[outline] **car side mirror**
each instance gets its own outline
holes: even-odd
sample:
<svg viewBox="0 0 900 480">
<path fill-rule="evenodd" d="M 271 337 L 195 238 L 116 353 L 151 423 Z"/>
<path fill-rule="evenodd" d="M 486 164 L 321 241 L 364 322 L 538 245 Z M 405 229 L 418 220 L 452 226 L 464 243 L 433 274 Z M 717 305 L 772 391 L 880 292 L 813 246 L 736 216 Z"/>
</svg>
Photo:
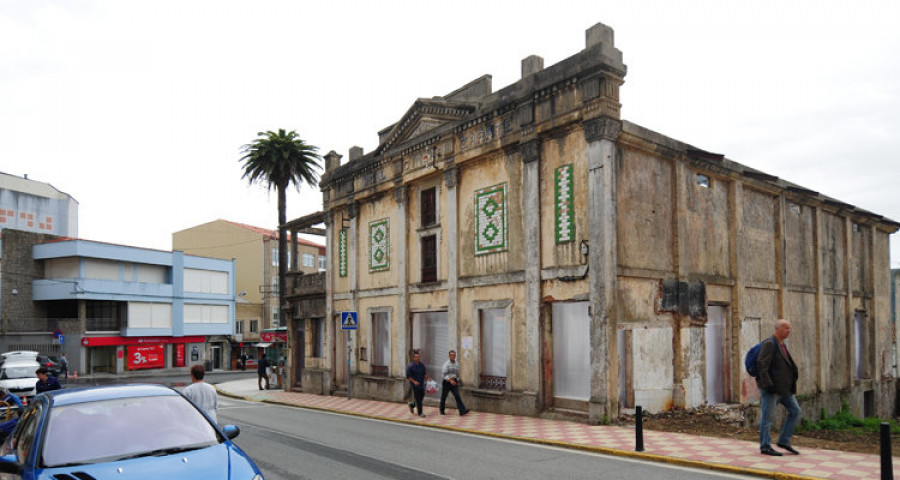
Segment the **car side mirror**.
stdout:
<svg viewBox="0 0 900 480">
<path fill-rule="evenodd" d="M 228 439 L 234 439 L 240 434 L 240 430 L 238 426 L 234 425 L 226 425 L 221 428 Z"/>
<path fill-rule="evenodd" d="M 18 463 L 18 460 L 15 454 L 11 454 L 0 457 L 0 473 L 19 474 L 21 473 L 23 469 L 21 464 Z"/>
</svg>

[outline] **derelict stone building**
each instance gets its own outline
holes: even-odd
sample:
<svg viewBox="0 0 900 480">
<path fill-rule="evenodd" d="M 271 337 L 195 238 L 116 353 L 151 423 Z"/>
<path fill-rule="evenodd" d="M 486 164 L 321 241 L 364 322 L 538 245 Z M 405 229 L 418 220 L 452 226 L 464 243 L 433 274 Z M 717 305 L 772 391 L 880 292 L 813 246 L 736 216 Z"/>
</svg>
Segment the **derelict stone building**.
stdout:
<svg viewBox="0 0 900 480">
<path fill-rule="evenodd" d="M 834 410 L 846 399 L 859 414 L 891 415 L 895 392 L 891 368 L 889 237 L 900 224 L 621 119 L 619 93 L 627 72 L 610 27 L 599 24 L 587 30 L 585 49 L 546 69 L 538 56 L 524 59 L 520 81 L 495 91 L 486 75 L 445 96 L 416 100 L 401 119 L 381 132 L 374 152 L 351 149 L 348 163 L 331 151 L 321 185 L 327 229 L 326 318 L 311 349 L 320 353 L 302 388 L 318 393 L 341 392 L 400 401 L 406 393 L 405 371 L 411 349 L 420 348 L 429 371 L 436 376 L 449 348 L 458 349 L 466 404 L 475 409 L 529 415 L 560 413 L 602 423 L 639 404 L 650 411 L 712 403 L 757 401 L 756 385 L 741 368 L 745 351 L 772 332 L 775 319 L 788 318 L 795 326 L 788 345 L 800 365 L 800 399 L 807 411 Z M 340 329 L 339 311 L 358 311 L 359 330 L 351 334 Z"/>
</svg>

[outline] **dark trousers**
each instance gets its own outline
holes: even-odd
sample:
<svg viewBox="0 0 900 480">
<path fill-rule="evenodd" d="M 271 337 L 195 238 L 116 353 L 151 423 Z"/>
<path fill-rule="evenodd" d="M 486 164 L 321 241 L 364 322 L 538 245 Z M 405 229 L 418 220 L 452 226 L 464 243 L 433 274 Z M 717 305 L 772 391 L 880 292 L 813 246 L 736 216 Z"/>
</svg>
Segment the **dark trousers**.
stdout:
<svg viewBox="0 0 900 480">
<path fill-rule="evenodd" d="M 270 388 L 269 377 L 265 372 L 259 373 L 258 371 L 258 383 L 259 389 L 263 389 L 262 384 L 264 378 L 265 380 L 265 389 L 267 390 Z"/>
<path fill-rule="evenodd" d="M 414 401 L 408 403 L 410 407 L 415 406 L 418 414 L 423 414 L 423 402 L 425 394 L 424 388 L 412 388 L 413 395 Z"/>
<path fill-rule="evenodd" d="M 452 385 L 448 380 L 442 380 L 442 388 L 439 412 L 444 413 L 445 409 L 445 405 L 448 394 L 452 392 L 455 399 L 458 411 L 462 414 L 466 412 L 467 410 L 460 396 L 459 392 L 458 385 Z"/>
</svg>

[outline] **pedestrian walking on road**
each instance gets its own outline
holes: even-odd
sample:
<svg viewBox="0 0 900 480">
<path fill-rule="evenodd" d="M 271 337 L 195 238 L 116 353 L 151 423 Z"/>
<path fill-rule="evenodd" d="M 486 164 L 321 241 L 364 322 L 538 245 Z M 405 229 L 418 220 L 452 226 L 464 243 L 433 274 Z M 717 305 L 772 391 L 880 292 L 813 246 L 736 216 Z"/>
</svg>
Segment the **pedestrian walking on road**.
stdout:
<svg viewBox="0 0 900 480">
<path fill-rule="evenodd" d="M 795 396 L 798 377 L 798 368 L 788 351 L 785 342 L 791 332 L 791 323 L 784 319 L 780 319 L 775 322 L 774 336 L 769 338 L 762 344 L 757 361 L 758 371 L 757 383 L 761 394 L 760 447 L 761 454 L 773 456 L 784 455 L 771 447 L 770 440 L 770 430 L 772 422 L 772 416 L 777 404 L 784 405 L 788 414 L 784 421 L 777 446 L 795 455 L 800 453 L 791 446 L 791 439 L 802 412 Z"/>
<path fill-rule="evenodd" d="M 423 403 L 425 392 L 425 384 L 429 377 L 427 373 L 425 365 L 421 361 L 420 351 L 418 349 L 413 351 L 413 361 L 408 366 L 406 372 L 406 376 L 412 388 L 414 400 L 408 404 L 411 414 L 413 414 L 415 409 L 420 417 L 425 417 L 423 410 Z"/>
<path fill-rule="evenodd" d="M 62 377 L 67 380 L 68 378 L 68 361 L 66 355 L 67 354 L 63 352 L 61 355 L 60 360 L 61 367 L 60 370 L 60 376 L 64 376 Z"/>
<path fill-rule="evenodd" d="M 35 386 L 36 394 L 38 394 L 48 391 L 61 389 L 61 386 L 57 378 L 50 375 L 48 369 L 44 367 L 40 367 L 35 372 L 38 378 Z"/>
<path fill-rule="evenodd" d="M 456 361 L 456 354 L 455 350 L 451 349 L 448 354 L 448 360 L 443 364 L 442 371 L 442 390 L 439 410 L 441 415 L 445 415 L 445 404 L 448 394 L 452 392 L 455 399 L 458 411 L 460 416 L 466 415 L 468 411 L 461 398 L 459 392 L 459 365 Z"/>
<path fill-rule="evenodd" d="M 190 372 L 192 383 L 181 392 L 205 412 L 213 421 L 217 423 L 217 393 L 215 387 L 209 384 L 204 382 L 205 372 L 203 365 L 197 364 L 190 367 Z"/>
<path fill-rule="evenodd" d="M 260 355 L 257 362 L 258 384 L 259 390 L 263 390 L 262 383 L 265 379 L 265 390 L 270 389 L 270 384 L 269 380 L 268 371 L 269 363 L 267 359 L 264 355 Z"/>
</svg>

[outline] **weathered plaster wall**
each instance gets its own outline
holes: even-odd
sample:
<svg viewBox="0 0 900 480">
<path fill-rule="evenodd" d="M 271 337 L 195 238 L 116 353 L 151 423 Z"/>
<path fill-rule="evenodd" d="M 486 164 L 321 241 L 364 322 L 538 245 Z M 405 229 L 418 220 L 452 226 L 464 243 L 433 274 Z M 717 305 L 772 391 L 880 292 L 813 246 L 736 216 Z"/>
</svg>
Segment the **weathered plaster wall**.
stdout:
<svg viewBox="0 0 900 480">
<path fill-rule="evenodd" d="M 634 376 L 633 380 L 635 405 L 640 405 L 651 412 L 667 410 L 672 407 L 673 377 L 673 364 L 672 349 L 673 341 L 671 326 L 636 329 L 632 330 Z"/>
<path fill-rule="evenodd" d="M 776 266 L 776 228 L 778 197 L 768 193 L 747 188 L 743 190 L 742 229 L 737 238 L 741 272 L 747 282 L 763 282 L 771 284 L 777 283 Z"/>
<path fill-rule="evenodd" d="M 790 353 L 799 369 L 798 392 L 809 393 L 817 391 L 819 372 L 819 366 L 818 327 L 815 315 L 816 309 L 816 297 L 815 292 L 788 291 L 786 295 L 784 317 L 790 319 L 792 328 L 791 335 L 787 343 L 790 349 Z M 769 331 L 766 336 L 774 335 L 774 331 Z"/>
<path fill-rule="evenodd" d="M 477 160 L 469 160 L 461 170 L 458 189 L 459 201 L 459 244 L 460 277 L 478 276 L 517 271 L 524 269 L 523 214 L 523 199 L 521 193 L 521 155 L 508 155 L 501 153 L 496 153 Z M 506 183 L 507 221 L 507 247 L 505 251 L 481 255 L 475 255 L 475 191 L 502 183 Z"/>
<path fill-rule="evenodd" d="M 635 148 L 623 148 L 621 157 L 617 163 L 617 234 L 618 258 L 619 264 L 631 268 L 652 270 L 659 272 L 674 272 L 673 214 L 673 170 L 671 161 L 652 156 Z"/>
<path fill-rule="evenodd" d="M 361 204 L 358 227 L 358 247 L 357 258 L 359 285 L 360 290 L 376 288 L 385 288 L 397 285 L 398 277 L 398 264 L 399 254 L 397 250 L 397 243 L 402 232 L 398 231 L 398 206 L 393 195 L 385 195 L 376 202 L 366 202 Z M 389 254 L 389 265 L 386 270 L 370 271 L 370 223 L 388 218 L 390 243 Z"/>
<path fill-rule="evenodd" d="M 693 273 L 717 277 L 730 277 L 730 255 L 729 230 L 730 216 L 728 196 L 729 182 L 718 178 L 709 178 L 709 187 L 700 186 L 697 176 L 699 172 L 686 167 L 684 178 L 685 209 L 679 221 L 685 234 L 679 238 L 683 241 L 683 263 L 685 271 Z"/>
<path fill-rule="evenodd" d="M 562 267 L 582 264 L 584 260 L 581 250 L 581 242 L 588 239 L 588 217 L 584 208 L 577 207 L 587 205 L 588 185 L 587 162 L 583 161 L 586 156 L 584 136 L 582 131 L 578 130 L 545 140 L 541 145 L 540 178 L 540 202 L 542 206 L 540 214 L 541 267 Z M 574 237 L 572 241 L 558 243 L 555 234 L 555 176 L 557 168 L 569 164 L 573 165 L 572 199 L 573 203 Z"/>
</svg>

